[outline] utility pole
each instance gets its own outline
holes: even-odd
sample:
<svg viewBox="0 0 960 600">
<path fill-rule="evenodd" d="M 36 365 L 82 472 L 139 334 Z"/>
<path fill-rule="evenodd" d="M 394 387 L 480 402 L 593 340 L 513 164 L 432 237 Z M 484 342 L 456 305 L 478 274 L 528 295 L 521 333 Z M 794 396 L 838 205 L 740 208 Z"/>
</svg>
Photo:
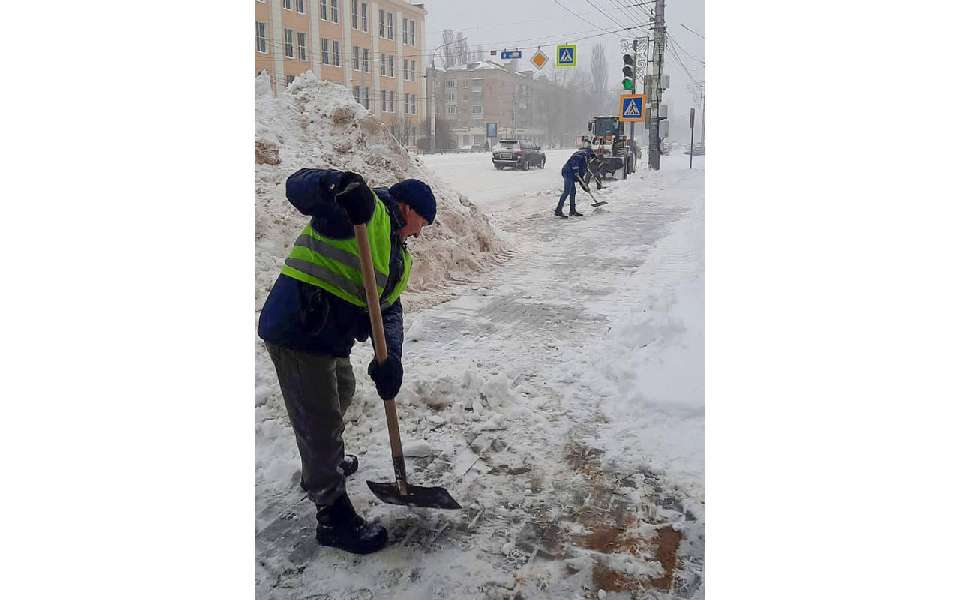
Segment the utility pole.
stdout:
<svg viewBox="0 0 960 600">
<path fill-rule="evenodd" d="M 634 37 L 632 44 L 634 59 L 634 64 L 632 80 L 631 93 L 636 93 L 637 71 L 637 66 L 640 64 L 638 58 L 638 40 Z M 635 124 L 632 120 L 630 123 L 630 144 L 629 142 L 630 149 L 629 153 L 624 152 L 624 156 L 629 156 L 631 160 L 631 164 L 635 162 L 635 157 L 632 150 L 635 148 Z M 625 161 L 624 168 L 624 173 L 623 178 L 626 179 L 628 171 L 631 165 L 628 165 Z"/>
<path fill-rule="evenodd" d="M 427 96 L 427 101 L 429 104 L 430 118 L 431 122 L 430 129 L 431 133 L 430 140 L 430 152 L 431 154 L 436 152 L 436 87 L 436 71 L 433 58 L 431 58 L 431 65 L 428 71 Z"/>
<path fill-rule="evenodd" d="M 701 92 L 701 147 L 704 148 L 705 153 L 705 92 Z"/>
<path fill-rule="evenodd" d="M 656 69 L 656 75 L 645 78 L 651 83 L 647 86 L 648 102 L 653 123 L 648 123 L 649 133 L 648 167 L 659 171 L 660 166 L 660 117 L 659 113 L 661 88 L 661 80 L 663 65 L 663 56 L 665 40 L 664 11 L 664 0 L 656 0 L 654 31 L 654 54 L 653 59 Z"/>
</svg>

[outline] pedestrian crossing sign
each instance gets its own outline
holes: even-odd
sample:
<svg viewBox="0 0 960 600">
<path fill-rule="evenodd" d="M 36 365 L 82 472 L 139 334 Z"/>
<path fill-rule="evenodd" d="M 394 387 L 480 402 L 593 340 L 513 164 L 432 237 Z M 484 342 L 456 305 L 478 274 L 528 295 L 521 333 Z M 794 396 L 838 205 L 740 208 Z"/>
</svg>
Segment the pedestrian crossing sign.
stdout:
<svg viewBox="0 0 960 600">
<path fill-rule="evenodd" d="M 558 45 L 557 48 L 556 66 L 558 67 L 571 68 L 576 66 L 576 45 L 572 44 L 566 45 Z"/>
<path fill-rule="evenodd" d="M 646 109 L 646 98 L 644 94 L 630 94 L 620 96 L 620 107 L 621 105 L 620 120 L 623 122 L 643 122 Z"/>
</svg>

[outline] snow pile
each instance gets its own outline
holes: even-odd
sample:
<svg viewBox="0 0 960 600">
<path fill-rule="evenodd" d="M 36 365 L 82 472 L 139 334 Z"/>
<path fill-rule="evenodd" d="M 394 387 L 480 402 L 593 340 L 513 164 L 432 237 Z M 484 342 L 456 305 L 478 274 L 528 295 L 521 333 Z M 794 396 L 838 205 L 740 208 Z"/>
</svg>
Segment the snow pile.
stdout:
<svg viewBox="0 0 960 600">
<path fill-rule="evenodd" d="M 256 307 L 261 307 L 289 251 L 290 245 L 307 221 L 285 198 L 285 179 L 302 167 L 330 168 L 361 173 L 372 187 L 389 186 L 405 178 L 420 178 L 432 187 L 438 203 L 437 217 L 433 225 L 425 228 L 419 239 L 407 241 L 415 262 L 408 288 L 413 292 L 428 290 L 447 280 L 456 280 L 493 262 L 506 248 L 483 213 L 459 194 L 435 179 L 419 158 L 410 154 L 375 117 L 354 100 L 347 88 L 337 84 L 319 80 L 310 72 L 298 77 L 287 89 L 274 94 L 267 76 L 262 74 L 256 81 Z"/>
</svg>

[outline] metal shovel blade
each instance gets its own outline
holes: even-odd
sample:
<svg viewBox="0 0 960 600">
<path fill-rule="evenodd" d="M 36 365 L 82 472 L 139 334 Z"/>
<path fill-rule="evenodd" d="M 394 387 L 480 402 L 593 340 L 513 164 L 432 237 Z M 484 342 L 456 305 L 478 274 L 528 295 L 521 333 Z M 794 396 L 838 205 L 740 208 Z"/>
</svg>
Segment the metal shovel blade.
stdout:
<svg viewBox="0 0 960 600">
<path fill-rule="evenodd" d="M 607 201 L 601 201 L 590 204 L 593 207 L 598 207 L 604 205 L 608 203 Z"/>
<path fill-rule="evenodd" d="M 410 505 L 420 507 L 453 510 L 462 509 L 461 505 L 443 487 L 426 487 L 407 484 L 407 495 L 401 495 L 397 482 L 385 483 L 373 482 L 368 480 L 367 484 L 375 496 L 385 503 L 401 505 Z"/>
</svg>

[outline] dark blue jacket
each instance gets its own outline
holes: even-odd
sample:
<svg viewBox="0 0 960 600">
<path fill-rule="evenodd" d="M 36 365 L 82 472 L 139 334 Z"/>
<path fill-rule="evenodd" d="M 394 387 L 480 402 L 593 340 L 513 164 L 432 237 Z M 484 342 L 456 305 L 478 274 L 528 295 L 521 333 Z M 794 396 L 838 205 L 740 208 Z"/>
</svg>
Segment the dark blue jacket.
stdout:
<svg viewBox="0 0 960 600">
<path fill-rule="evenodd" d="M 561 174 L 565 177 L 571 177 L 579 174 L 581 178 L 587 174 L 587 160 L 593 154 L 584 148 L 575 152 L 566 162 L 561 170 Z"/>
<path fill-rule="evenodd" d="M 348 357 L 355 341 L 365 341 L 370 335 L 369 315 L 366 310 L 349 303 L 322 289 L 280 274 L 262 309 L 258 326 L 258 335 L 266 342 L 303 352 Z M 320 235 L 342 239 L 352 237 L 355 233 L 345 212 L 336 204 L 333 191 L 343 174 L 337 170 L 301 169 L 286 180 L 287 199 L 303 214 L 311 217 L 311 225 Z M 399 236 L 399 231 L 405 223 L 394 200 L 386 188 L 373 190 L 386 206 L 391 218 L 391 244 L 390 269 L 384 297 L 395 288 L 403 269 L 402 249 L 404 245 Z M 381 312 L 388 353 L 401 357 L 403 336 L 403 309 L 399 299 Z"/>
</svg>

